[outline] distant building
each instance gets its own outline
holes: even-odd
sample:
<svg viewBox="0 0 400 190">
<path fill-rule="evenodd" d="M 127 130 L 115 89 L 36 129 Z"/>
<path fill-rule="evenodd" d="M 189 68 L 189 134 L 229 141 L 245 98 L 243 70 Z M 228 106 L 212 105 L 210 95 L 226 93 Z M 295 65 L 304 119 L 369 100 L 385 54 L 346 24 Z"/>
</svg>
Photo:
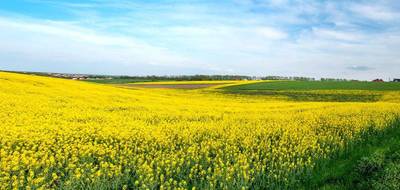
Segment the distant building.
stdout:
<svg viewBox="0 0 400 190">
<path fill-rule="evenodd" d="M 393 82 L 400 82 L 400 79 L 393 79 Z"/>
<path fill-rule="evenodd" d="M 371 82 L 384 82 L 383 79 L 375 79 Z"/>
</svg>

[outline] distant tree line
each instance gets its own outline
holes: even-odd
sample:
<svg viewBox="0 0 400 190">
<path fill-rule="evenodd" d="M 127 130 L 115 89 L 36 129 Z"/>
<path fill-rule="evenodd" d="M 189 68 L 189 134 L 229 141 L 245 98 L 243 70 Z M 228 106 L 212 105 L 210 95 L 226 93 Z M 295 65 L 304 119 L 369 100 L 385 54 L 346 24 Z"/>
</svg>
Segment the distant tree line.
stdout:
<svg viewBox="0 0 400 190">
<path fill-rule="evenodd" d="M 318 79 L 311 77 L 307 77 L 289 76 L 268 76 L 264 77 L 261 77 L 262 80 L 283 80 L 300 81 L 315 81 Z M 358 81 L 356 80 L 352 80 L 337 78 L 321 78 L 320 81 Z"/>
<path fill-rule="evenodd" d="M 288 76 L 272 76 L 258 77 L 254 76 L 236 75 L 187 75 L 165 76 L 160 76 L 153 75 L 149 76 L 112 76 L 113 79 L 128 79 L 143 80 L 147 80 L 158 81 L 163 80 L 186 81 L 193 81 L 226 80 L 281 80 L 302 81 L 315 81 L 318 79 L 311 77 Z M 356 80 L 352 80 L 337 78 L 321 78 L 320 81 L 354 81 Z M 109 76 L 103 76 L 106 77 L 111 77 Z"/>
<path fill-rule="evenodd" d="M 324 81 L 357 81 L 355 80 L 342 79 L 338 78 L 340 79 L 334 78 L 322 78 L 319 80 Z"/>
<path fill-rule="evenodd" d="M 264 77 L 261 77 L 262 80 L 287 80 L 304 81 L 314 81 L 317 79 L 310 77 L 305 77 L 289 76 L 268 76 Z"/>
<path fill-rule="evenodd" d="M 254 79 L 254 77 L 239 75 L 178 75 L 162 76 L 151 75 L 147 76 L 112 76 L 113 79 L 124 79 L 145 80 L 160 81 L 164 80 L 185 81 L 195 81 L 224 80 L 250 80 Z M 106 78 L 111 76 L 104 76 Z"/>
<path fill-rule="evenodd" d="M 116 75 L 107 75 L 85 74 L 77 74 L 59 73 L 37 72 L 6 71 L 9 72 L 31 74 L 43 76 L 49 76 L 53 77 L 62 78 L 74 79 L 76 78 L 84 80 L 96 79 L 99 80 L 122 79 L 134 80 L 141 81 L 165 81 L 169 80 L 178 81 L 202 81 L 225 80 L 280 80 L 303 81 L 314 81 L 319 80 L 312 77 L 290 76 L 267 76 L 261 77 L 241 75 L 168 75 L 160 76 L 156 75 L 140 76 Z M 355 81 L 357 80 L 352 80 L 336 78 L 321 78 L 320 81 Z"/>
</svg>

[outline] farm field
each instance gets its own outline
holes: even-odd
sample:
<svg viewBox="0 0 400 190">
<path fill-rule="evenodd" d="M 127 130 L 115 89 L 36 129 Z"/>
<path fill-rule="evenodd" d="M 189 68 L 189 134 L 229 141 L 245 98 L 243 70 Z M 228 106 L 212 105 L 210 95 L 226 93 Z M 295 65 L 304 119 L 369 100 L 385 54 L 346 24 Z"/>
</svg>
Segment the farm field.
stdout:
<svg viewBox="0 0 400 190">
<path fill-rule="evenodd" d="M 142 82 L 123 84 L 122 84 L 117 85 L 121 87 L 146 88 L 159 88 L 178 89 L 198 89 L 203 88 L 218 87 L 223 85 L 236 84 L 242 83 L 244 82 L 234 81 L 163 81 L 161 82 Z"/>
<path fill-rule="evenodd" d="M 399 174 L 399 142 L 400 118 L 399 85 L 391 83 L 374 84 L 339 84 L 328 87 L 319 83 L 261 82 L 221 82 L 214 86 L 192 90 L 128 87 L 0 72 L 0 189 L 320 189 L 349 189 L 354 188 L 379 189 L 383 187 L 396 187 Z M 180 82 L 171 82 L 158 85 L 195 84 Z M 197 82 L 196 84 L 212 84 L 205 82 Z M 254 95 L 253 90 L 259 91 Z"/>
<path fill-rule="evenodd" d="M 249 85 L 240 85 L 229 87 L 230 90 L 362 90 L 383 91 L 387 91 L 400 90 L 400 83 L 392 82 L 380 83 L 382 82 L 358 82 L 336 81 L 271 81 L 267 82 L 254 83 Z"/>
<path fill-rule="evenodd" d="M 364 82 L 348 82 L 326 81 L 323 82 L 319 81 L 269 81 L 265 82 L 261 82 L 239 85 L 234 85 L 223 87 L 223 93 L 230 94 L 234 94 L 262 96 L 268 96 L 271 98 L 281 97 L 279 98 L 289 101 L 307 101 L 330 102 L 362 102 L 393 101 L 398 102 L 397 93 L 400 89 L 400 83 L 396 83 L 392 82 L 388 83 Z"/>
</svg>

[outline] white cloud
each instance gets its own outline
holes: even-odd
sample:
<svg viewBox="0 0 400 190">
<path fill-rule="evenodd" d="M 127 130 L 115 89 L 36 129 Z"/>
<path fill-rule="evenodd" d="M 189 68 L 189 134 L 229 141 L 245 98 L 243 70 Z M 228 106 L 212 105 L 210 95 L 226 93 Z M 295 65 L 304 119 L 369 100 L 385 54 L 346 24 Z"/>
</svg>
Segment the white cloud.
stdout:
<svg viewBox="0 0 400 190">
<path fill-rule="evenodd" d="M 400 19 L 400 13 L 396 12 L 389 7 L 375 4 L 357 4 L 350 7 L 350 9 L 355 13 L 365 18 L 377 21 L 393 21 L 399 19 Z"/>
<path fill-rule="evenodd" d="M 170 51 L 166 48 L 156 47 L 126 36 L 116 36 L 108 34 L 100 34 L 92 30 L 72 25 L 68 23 L 58 22 L 31 20 L 27 21 L 5 18 L 0 18 L 0 37 L 1 41 L 0 48 L 3 54 L 9 53 L 15 55 L 12 61 L 19 62 L 30 60 L 32 62 L 38 62 L 57 64 L 67 67 L 70 64 L 90 65 L 94 67 L 104 64 L 119 66 L 131 66 L 132 69 L 139 70 L 147 65 L 163 66 L 167 65 L 172 67 L 181 66 L 186 67 L 188 63 L 195 64 L 187 58 Z"/>
<path fill-rule="evenodd" d="M 274 28 L 268 27 L 259 27 L 254 29 L 256 34 L 258 34 L 268 39 L 275 40 L 279 40 L 287 38 L 288 34 L 284 32 Z"/>
<path fill-rule="evenodd" d="M 353 42 L 357 42 L 361 41 L 365 39 L 365 36 L 357 32 L 346 32 L 328 29 L 314 28 L 313 29 L 313 34 L 321 38 L 331 40 L 340 40 Z"/>
<path fill-rule="evenodd" d="M 65 6 L 74 16 L 71 22 L 58 22 L 14 17 L 0 17 L 0 69 L 3 63 L 19 65 L 23 68 L 31 67 L 40 70 L 43 65 L 59 65 L 58 69 L 62 71 L 73 67 L 77 72 L 84 68 L 120 74 L 182 74 L 193 73 L 214 74 L 283 75 L 296 75 L 324 77 L 373 78 L 388 76 L 394 77 L 400 69 L 399 55 L 400 49 L 400 32 L 395 24 L 397 13 L 385 4 L 375 6 L 375 4 L 324 2 L 312 1 L 308 3 L 297 1 L 260 1 L 236 0 L 241 6 L 218 5 L 211 3 L 176 3 L 172 5 L 123 1 L 98 1 L 86 4 L 66 4 L 50 1 L 53 6 Z M 369 20 L 385 21 L 385 28 L 376 28 L 370 31 L 368 27 Z M 115 15 L 103 16 L 105 7 L 116 9 L 122 12 Z M 363 68 L 375 68 L 360 72 Z M 360 16 L 354 17 L 354 13 Z"/>
</svg>

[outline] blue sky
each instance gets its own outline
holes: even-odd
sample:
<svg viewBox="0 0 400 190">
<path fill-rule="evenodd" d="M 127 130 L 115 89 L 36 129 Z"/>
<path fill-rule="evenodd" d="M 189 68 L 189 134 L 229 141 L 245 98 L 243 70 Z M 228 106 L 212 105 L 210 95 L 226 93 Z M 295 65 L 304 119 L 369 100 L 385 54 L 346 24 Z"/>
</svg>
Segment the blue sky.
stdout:
<svg viewBox="0 0 400 190">
<path fill-rule="evenodd" d="M 153 0 L 147 1 L 109 0 L 71 1 L 55 0 L 2 0 L 0 4 L 0 69 L 13 70 L 135 75 L 218 74 L 271 75 L 348 78 L 366 79 L 400 77 L 400 4 L 398 0 L 356 1 L 306 1 L 284 0 L 183 1 L 173 0 L 167 1 Z"/>
</svg>

